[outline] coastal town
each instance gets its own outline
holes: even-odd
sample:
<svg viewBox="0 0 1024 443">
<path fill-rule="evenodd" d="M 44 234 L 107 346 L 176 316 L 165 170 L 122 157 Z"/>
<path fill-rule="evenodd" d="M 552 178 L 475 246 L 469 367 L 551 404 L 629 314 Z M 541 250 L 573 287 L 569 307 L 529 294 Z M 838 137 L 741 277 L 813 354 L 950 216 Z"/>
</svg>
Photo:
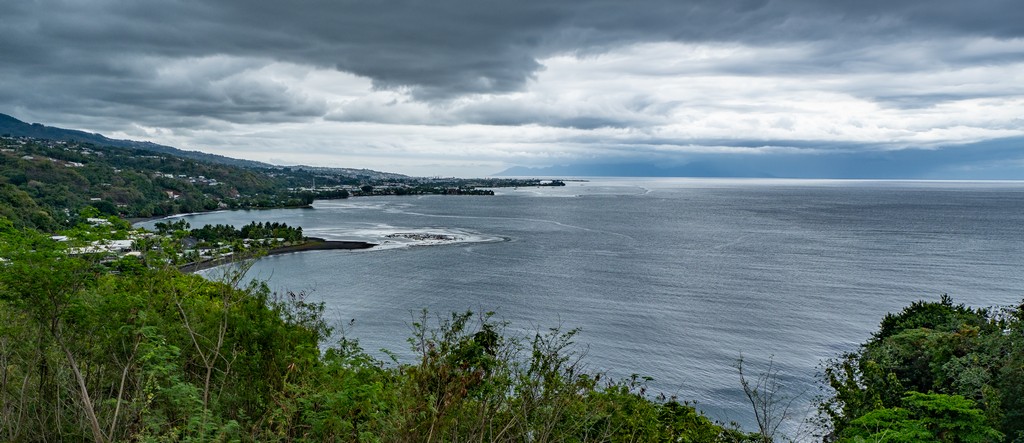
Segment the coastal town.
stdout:
<svg viewBox="0 0 1024 443">
<path fill-rule="evenodd" d="M 86 257 L 115 271 L 127 265 L 136 264 L 153 267 L 170 266 L 185 270 L 195 270 L 244 258 L 252 258 L 271 253 L 305 249 L 341 249 L 338 244 L 348 244 L 347 249 L 369 248 L 374 245 L 360 242 L 326 242 L 322 240 L 303 236 L 301 227 L 291 227 L 285 224 L 253 222 L 238 229 L 227 225 L 207 226 L 193 229 L 185 220 L 157 222 L 155 231 L 130 226 L 127 222 L 116 217 L 101 217 L 89 211 L 80 225 L 49 238 L 61 244 L 68 255 Z"/>
<path fill-rule="evenodd" d="M 438 195 L 491 196 L 496 188 L 547 186 L 564 186 L 564 181 L 556 179 L 415 177 L 357 169 L 273 165 L 245 166 L 194 159 L 167 153 L 92 144 L 75 141 L 44 139 L 0 133 L 0 178 L 49 208 L 43 208 L 53 220 L 43 224 L 56 226 L 72 224 L 76 221 L 55 213 L 64 209 L 76 210 L 86 206 L 96 206 L 102 214 L 132 219 L 225 209 L 253 209 L 309 206 L 313 200 L 373 196 Z"/>
<path fill-rule="evenodd" d="M 51 239 L 61 244 L 69 255 L 86 256 L 113 269 L 133 261 L 146 266 L 171 266 L 192 270 L 253 256 L 314 249 L 367 249 L 376 244 L 357 241 L 330 241 L 302 236 L 301 227 L 277 227 L 261 230 L 246 227 L 192 227 L 182 220 L 170 220 L 156 223 L 156 232 L 134 227 L 132 223 L 182 214 L 222 210 L 309 207 L 314 200 L 425 195 L 493 196 L 498 188 L 565 186 L 564 180 L 552 179 L 409 177 L 403 175 L 356 169 L 267 165 L 263 167 L 240 166 L 197 160 L 161 152 L 0 133 L 0 179 L 0 198 L 11 203 L 2 212 L 16 227 L 29 226 L 51 233 Z M 460 241 L 450 234 L 396 232 L 379 237 L 384 246 L 445 244 Z"/>
</svg>

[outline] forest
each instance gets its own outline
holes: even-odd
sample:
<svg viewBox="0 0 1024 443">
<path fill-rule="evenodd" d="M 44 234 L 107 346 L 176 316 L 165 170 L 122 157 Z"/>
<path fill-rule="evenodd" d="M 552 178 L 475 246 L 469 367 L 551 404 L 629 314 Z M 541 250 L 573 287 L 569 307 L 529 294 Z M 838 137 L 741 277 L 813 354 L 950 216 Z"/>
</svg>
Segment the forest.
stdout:
<svg viewBox="0 0 1024 443">
<path fill-rule="evenodd" d="M 213 163 L 135 149 L 56 141 L 16 138 L 0 138 L 0 213 L 19 226 L 34 227 L 48 232 L 72 226 L 80 221 L 76 217 L 85 206 L 95 207 L 103 215 L 113 215 L 128 218 L 143 218 L 221 209 L 292 207 L 309 205 L 315 198 L 314 194 L 292 191 L 294 187 L 310 183 L 315 178 L 312 172 L 292 169 L 258 169 Z M 335 176 L 316 176 L 322 185 L 358 184 L 360 179 Z"/>
</svg>

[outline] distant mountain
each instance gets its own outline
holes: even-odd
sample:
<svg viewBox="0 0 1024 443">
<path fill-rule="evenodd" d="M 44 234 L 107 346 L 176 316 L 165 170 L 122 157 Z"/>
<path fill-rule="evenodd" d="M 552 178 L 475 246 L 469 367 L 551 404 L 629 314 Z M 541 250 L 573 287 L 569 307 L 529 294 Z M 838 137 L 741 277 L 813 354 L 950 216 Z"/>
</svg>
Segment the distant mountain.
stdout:
<svg viewBox="0 0 1024 443">
<path fill-rule="evenodd" d="M 314 173 L 364 178 L 376 180 L 407 179 L 411 177 L 405 175 L 364 169 L 321 167 L 301 165 L 281 166 L 250 160 L 239 159 L 197 151 L 189 151 L 150 142 L 112 139 L 99 134 L 47 126 L 37 123 L 30 124 L 0 112 L 0 135 L 90 143 L 94 145 L 138 149 L 201 161 L 232 166 L 262 169 L 280 169 L 287 168 L 306 171 Z"/>
<path fill-rule="evenodd" d="M 739 164 L 729 165 L 716 163 L 708 161 L 697 161 L 679 165 L 669 165 L 637 162 L 627 163 L 613 163 L 562 165 L 534 168 L 520 166 L 507 169 L 497 174 L 499 176 L 550 176 L 564 177 L 568 176 L 585 177 L 701 177 L 709 178 L 714 177 L 745 177 L 768 178 L 772 175 Z"/>
<path fill-rule="evenodd" d="M 500 176 L 618 177 L 704 177 L 749 178 L 846 179 L 914 179 L 937 180 L 1024 180 L 1024 137 L 1009 137 L 967 144 L 915 149 L 885 150 L 857 149 L 837 149 L 831 152 L 826 150 L 810 153 L 793 152 L 744 154 L 692 154 L 686 162 L 654 161 L 643 159 L 628 160 L 621 163 L 585 163 L 545 167 L 513 167 L 496 174 Z"/>
<path fill-rule="evenodd" d="M 129 140 L 112 139 L 99 134 L 47 126 L 37 123 L 27 123 L 5 114 L 0 113 L 0 135 L 18 136 L 45 139 L 91 143 L 100 146 L 109 146 L 138 149 L 159 153 L 163 153 L 180 157 L 240 167 L 271 168 L 276 166 L 265 163 L 255 161 L 239 159 L 196 151 L 188 151 L 154 143 Z"/>
<path fill-rule="evenodd" d="M 343 168 L 331 167 L 323 167 L 302 165 L 288 166 L 286 167 L 295 170 L 300 170 L 318 174 L 336 175 L 359 178 L 366 178 L 374 180 L 403 180 L 413 178 L 402 174 L 377 171 L 368 169 Z M 284 168 L 280 166 L 274 166 L 279 169 Z"/>
</svg>

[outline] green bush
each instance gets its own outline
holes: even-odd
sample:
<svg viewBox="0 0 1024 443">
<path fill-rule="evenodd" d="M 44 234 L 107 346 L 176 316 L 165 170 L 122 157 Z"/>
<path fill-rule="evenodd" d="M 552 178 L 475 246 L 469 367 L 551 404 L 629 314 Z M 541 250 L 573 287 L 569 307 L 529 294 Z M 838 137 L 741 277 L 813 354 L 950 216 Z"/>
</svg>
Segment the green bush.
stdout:
<svg viewBox="0 0 1024 443">
<path fill-rule="evenodd" d="M 459 313 L 435 322 L 424 312 L 410 340 L 418 358 L 408 363 L 378 361 L 361 350 L 356 341 L 344 340 L 322 351 L 320 346 L 332 333 L 323 318 L 323 304 L 309 302 L 302 293 L 273 294 L 262 284 L 241 285 L 244 266 L 215 282 L 169 269 L 152 269 L 137 262 L 115 262 L 108 268 L 88 256 L 67 255 L 65 245 L 0 219 L 0 313 L 0 439 L 7 441 L 73 440 L 78 441 L 368 441 L 393 442 L 492 441 L 574 442 L 593 441 L 742 441 L 746 434 L 717 425 L 690 406 L 671 399 L 649 399 L 642 377 L 616 381 L 584 371 L 573 341 L 576 331 L 548 330 L 525 336 L 512 334 L 489 314 Z"/>
<path fill-rule="evenodd" d="M 889 314 L 883 320 L 879 330 L 859 351 L 830 362 L 823 373 L 831 392 L 821 405 L 823 415 L 831 426 L 833 436 L 848 436 L 885 441 L 911 441 L 927 434 L 938 441 L 1012 441 L 1024 437 L 1024 403 L 1020 398 L 1024 390 L 1024 372 L 1021 368 L 1024 345 L 1020 308 L 997 312 L 954 305 L 950 297 L 944 296 L 937 302 L 915 302 L 898 314 Z M 968 437 L 948 429 L 935 431 L 945 425 L 959 427 Z M 884 428 L 891 428 L 889 432 L 879 433 Z"/>
</svg>

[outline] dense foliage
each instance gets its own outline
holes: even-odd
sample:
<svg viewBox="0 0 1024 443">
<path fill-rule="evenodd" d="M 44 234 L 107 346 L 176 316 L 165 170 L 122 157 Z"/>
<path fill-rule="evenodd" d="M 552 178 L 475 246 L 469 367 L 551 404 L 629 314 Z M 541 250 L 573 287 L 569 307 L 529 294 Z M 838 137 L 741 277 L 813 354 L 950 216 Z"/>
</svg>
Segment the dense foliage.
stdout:
<svg viewBox="0 0 1024 443">
<path fill-rule="evenodd" d="M 1024 441 L 1024 306 L 1017 309 L 997 311 L 954 305 L 949 297 L 943 296 L 939 302 L 915 302 L 900 313 L 887 315 L 881 323 L 880 330 L 858 351 L 831 362 L 825 369 L 825 378 L 833 393 L 821 406 L 832 427 L 832 438 L 856 441 L 934 441 L 951 442 Z"/>
<path fill-rule="evenodd" d="M 287 242 L 297 242 L 304 239 L 301 227 L 292 227 L 280 222 L 258 222 L 254 221 L 240 228 L 225 224 L 205 225 L 200 228 L 194 228 L 188 231 L 190 235 L 198 240 L 207 242 L 240 240 L 245 239 L 272 239 L 279 238 Z M 154 225 L 159 232 L 172 231 L 176 227 L 174 223 L 159 222 Z M 186 229 L 189 225 L 183 221 L 179 221 Z"/>
<path fill-rule="evenodd" d="M 0 206 L 6 211 L 2 214 L 18 225 L 49 231 L 77 224 L 76 216 L 84 206 L 96 207 L 102 214 L 126 217 L 148 217 L 227 208 L 262 208 L 309 205 L 316 195 L 290 191 L 291 187 L 309 184 L 314 178 L 311 172 L 299 170 L 261 170 L 200 161 L 134 149 L 49 141 L 0 138 Z M 315 179 L 326 185 L 356 184 L 360 181 L 351 178 L 319 176 Z"/>
<path fill-rule="evenodd" d="M 381 362 L 361 351 L 355 341 L 344 340 L 323 351 L 321 347 L 332 331 L 322 318 L 323 305 L 307 302 L 301 294 L 271 294 L 264 285 L 239 286 L 241 274 L 229 271 L 220 283 L 168 269 L 95 262 L 87 255 L 67 255 L 64 244 L 0 218 L 0 376 L 0 441 L 426 441 L 739 441 L 749 436 L 714 423 L 690 406 L 671 399 L 651 400 L 643 394 L 643 380 L 609 381 L 583 370 L 572 344 L 573 332 L 547 331 L 523 337 L 511 334 L 487 315 L 458 314 L 434 323 L 425 313 L 410 340 L 419 358 L 413 363 Z"/>
</svg>

